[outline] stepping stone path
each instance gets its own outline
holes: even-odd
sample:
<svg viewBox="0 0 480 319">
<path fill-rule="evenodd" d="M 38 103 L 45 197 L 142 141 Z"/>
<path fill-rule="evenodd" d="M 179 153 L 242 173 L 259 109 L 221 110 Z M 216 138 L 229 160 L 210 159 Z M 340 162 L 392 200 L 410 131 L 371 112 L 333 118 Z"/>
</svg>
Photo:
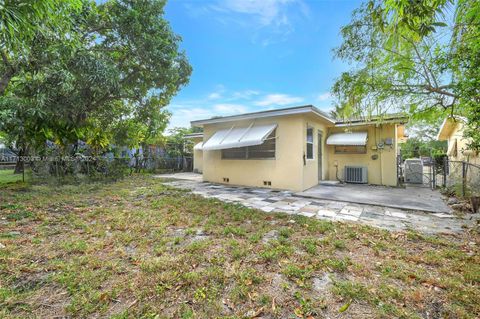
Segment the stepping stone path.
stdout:
<svg viewBox="0 0 480 319">
<path fill-rule="evenodd" d="M 480 218 L 480 214 L 467 214 L 463 219 L 452 214 L 438 213 L 428 213 L 419 211 L 405 210 L 372 205 L 358 204 L 328 200 L 311 199 L 295 196 L 292 192 L 258 188 L 244 187 L 235 187 L 191 180 L 171 180 L 163 183 L 174 188 L 189 189 L 194 194 L 207 198 L 216 198 L 225 202 L 237 203 L 247 207 L 260 210 L 267 213 L 276 212 L 334 221 L 355 222 L 389 230 L 398 231 L 412 229 L 428 234 L 445 233 L 452 234 L 462 232 L 466 227 L 475 225 Z"/>
</svg>

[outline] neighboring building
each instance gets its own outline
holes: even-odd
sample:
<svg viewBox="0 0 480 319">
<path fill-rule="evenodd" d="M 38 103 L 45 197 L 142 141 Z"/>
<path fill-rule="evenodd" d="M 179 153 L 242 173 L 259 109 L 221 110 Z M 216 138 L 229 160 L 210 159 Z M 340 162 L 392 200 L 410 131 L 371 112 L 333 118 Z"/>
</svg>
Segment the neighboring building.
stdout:
<svg viewBox="0 0 480 319">
<path fill-rule="evenodd" d="M 480 158 L 478 152 L 469 149 L 467 145 L 468 145 L 469 140 L 463 136 L 465 125 L 466 119 L 458 116 L 454 116 L 445 119 L 442 124 L 440 128 L 439 132 L 437 136 L 437 140 L 444 141 L 448 141 L 448 147 L 447 154 L 450 160 L 455 161 L 464 161 L 480 165 Z"/>
<path fill-rule="evenodd" d="M 0 162 L 16 162 L 16 158 L 17 158 L 16 154 L 11 151 L 6 145 L 0 142 Z"/>
<path fill-rule="evenodd" d="M 203 128 L 203 136 L 199 134 L 194 138 L 197 142 L 194 148 L 194 166 L 197 172 L 202 172 L 204 181 L 229 184 L 301 191 L 317 185 L 321 180 L 346 180 L 354 182 L 394 186 L 398 184 L 397 169 L 398 139 L 402 137 L 403 128 L 406 118 L 401 116 L 387 116 L 380 119 L 364 120 L 360 119 L 343 122 L 336 121 L 313 106 L 309 105 L 290 108 L 193 121 L 191 125 Z"/>
<path fill-rule="evenodd" d="M 202 173 L 203 171 L 203 149 L 202 151 L 203 137 L 204 137 L 203 133 L 193 133 L 185 135 L 185 138 L 190 139 L 191 139 L 194 144 L 193 149 L 193 171 L 197 173 Z"/>
</svg>

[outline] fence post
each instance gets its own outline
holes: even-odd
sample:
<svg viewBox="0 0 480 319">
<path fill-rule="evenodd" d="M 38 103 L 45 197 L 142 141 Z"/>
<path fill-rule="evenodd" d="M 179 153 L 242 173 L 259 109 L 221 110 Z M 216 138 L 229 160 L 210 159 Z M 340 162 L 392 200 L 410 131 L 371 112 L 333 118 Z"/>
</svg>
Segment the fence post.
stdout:
<svg viewBox="0 0 480 319">
<path fill-rule="evenodd" d="M 446 184 L 447 172 L 448 161 L 448 157 L 444 157 L 443 160 L 443 187 L 446 188 Z"/>
<path fill-rule="evenodd" d="M 466 193 L 466 162 L 464 161 L 462 161 L 462 196 L 465 197 Z"/>
<path fill-rule="evenodd" d="M 432 161 L 431 169 L 432 171 L 432 190 L 435 190 L 436 186 L 436 170 L 435 161 Z"/>
</svg>

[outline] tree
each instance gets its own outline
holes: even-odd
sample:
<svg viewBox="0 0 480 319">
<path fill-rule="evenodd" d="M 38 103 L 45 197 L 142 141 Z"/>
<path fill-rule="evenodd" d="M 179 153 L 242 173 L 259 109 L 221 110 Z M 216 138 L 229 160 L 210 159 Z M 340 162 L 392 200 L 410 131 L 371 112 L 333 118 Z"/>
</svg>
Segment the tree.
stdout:
<svg viewBox="0 0 480 319">
<path fill-rule="evenodd" d="M 343 43 L 334 52 L 335 56 L 354 65 L 351 71 L 343 73 L 337 80 L 332 89 L 338 100 L 338 107 L 343 115 L 380 114 L 393 111 L 404 111 L 411 115 L 413 119 L 434 120 L 447 115 L 461 114 L 469 118 L 469 127 L 478 128 L 478 117 L 475 117 L 480 101 L 480 44 L 477 40 L 480 36 L 480 2 L 473 0 L 460 0 L 455 2 L 447 0 L 415 1 L 391 1 L 369 0 L 354 12 L 350 23 L 342 28 Z M 449 13 L 453 7 L 453 14 Z"/>
<path fill-rule="evenodd" d="M 193 146 L 191 142 L 185 139 L 185 135 L 193 133 L 193 129 L 189 128 L 177 127 L 170 130 L 169 133 L 170 133 L 166 138 L 165 144 L 167 153 L 168 156 L 174 158 L 181 157 L 189 154 L 191 155 L 193 150 Z"/>
<path fill-rule="evenodd" d="M 18 72 L 14 83 L 0 100 L 0 130 L 9 134 L 24 154 L 34 147 L 42 147 L 49 139 L 67 150 L 66 146 L 82 140 L 88 143 L 95 154 L 105 151 L 111 143 L 125 142 L 129 145 L 148 143 L 160 137 L 166 126 L 169 115 L 164 108 L 181 87 L 187 84 L 191 69 L 184 52 L 179 49 L 180 37 L 174 34 L 167 21 L 163 18 L 165 1 L 147 0 L 112 0 L 100 5 L 85 1 L 80 12 L 71 12 L 73 24 L 71 36 L 66 39 L 50 34 L 35 33 L 27 65 Z"/>
<path fill-rule="evenodd" d="M 0 40 L 2 44 L 0 51 L 2 60 L 0 80 L 0 96 L 4 93 L 12 79 L 25 65 L 32 42 L 38 34 L 54 36 L 64 40 L 70 37 L 72 25 L 71 13 L 80 11 L 82 7 L 82 0 L 2 0 L 0 3 Z"/>
<path fill-rule="evenodd" d="M 424 140 L 417 137 L 410 138 L 404 143 L 400 145 L 401 153 L 403 159 L 424 157 L 428 157 L 435 158 L 442 155 L 445 155 L 446 151 L 446 141 L 428 140 Z"/>
</svg>

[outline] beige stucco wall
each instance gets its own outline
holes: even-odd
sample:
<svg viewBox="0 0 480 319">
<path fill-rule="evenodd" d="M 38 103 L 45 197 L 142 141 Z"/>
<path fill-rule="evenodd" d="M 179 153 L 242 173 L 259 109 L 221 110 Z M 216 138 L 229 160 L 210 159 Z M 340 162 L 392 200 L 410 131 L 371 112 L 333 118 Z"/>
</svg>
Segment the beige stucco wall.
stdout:
<svg viewBox="0 0 480 319">
<path fill-rule="evenodd" d="M 203 151 L 199 150 L 194 150 L 193 155 L 194 156 L 193 163 L 193 168 L 194 172 L 198 173 L 202 173 L 203 171 Z"/>
<path fill-rule="evenodd" d="M 324 145 L 327 138 L 332 132 L 344 132 L 345 128 L 333 128 L 332 124 L 314 115 L 292 115 L 287 116 L 258 119 L 254 122 L 259 125 L 276 123 L 278 125 L 276 131 L 276 159 L 248 160 L 227 160 L 221 159 L 221 151 L 204 151 L 194 155 L 194 167 L 201 166 L 203 170 L 203 180 L 218 183 L 224 183 L 224 178 L 229 178 L 229 184 L 259 187 L 265 187 L 263 182 L 268 181 L 272 182 L 271 188 L 301 191 L 317 185 L 319 180 L 318 167 L 318 132 L 322 131 L 322 168 L 321 179 L 328 180 L 335 180 L 335 164 L 338 164 L 338 176 L 343 180 L 343 170 L 345 165 L 364 166 L 368 167 L 368 182 L 372 184 L 397 186 L 397 168 L 396 164 L 397 146 L 397 124 L 392 124 L 361 126 L 353 126 L 348 129 L 355 131 L 368 131 L 367 154 L 335 154 L 333 146 Z M 306 152 L 306 128 L 311 126 L 314 130 L 314 158 L 306 161 L 304 166 L 303 157 Z M 204 141 L 208 140 L 217 130 L 230 128 L 235 123 L 224 123 L 204 125 Z M 388 146 L 381 150 L 372 150 L 372 147 L 383 141 L 386 137 L 394 139 L 394 145 Z M 236 127 L 249 126 L 252 120 L 235 122 Z M 379 156 L 375 161 L 370 157 L 375 154 Z"/>
<path fill-rule="evenodd" d="M 203 172 L 203 151 L 199 150 L 193 150 L 193 168 L 194 172 L 201 173 Z M 199 143 L 203 141 L 203 138 L 192 138 L 192 143 L 193 141 L 194 146 Z"/>
<path fill-rule="evenodd" d="M 449 151 L 453 143 L 457 142 L 457 149 L 456 156 L 449 156 L 449 159 L 455 161 L 466 161 L 475 164 L 480 165 L 480 158 L 478 153 L 471 151 L 467 146 L 469 140 L 463 137 L 464 125 L 461 121 L 456 121 L 458 122 L 454 123 L 451 132 L 448 136 L 448 149 Z"/>
<path fill-rule="evenodd" d="M 276 159 L 246 160 L 229 160 L 221 159 L 221 151 L 203 151 L 203 179 L 210 182 L 223 183 L 223 178 L 229 178 L 229 184 L 260 187 L 264 187 L 264 181 L 271 181 L 271 188 L 280 189 L 287 189 L 297 191 L 303 190 L 303 161 L 302 157 L 303 153 L 303 137 L 304 117 L 301 115 L 275 117 L 263 119 L 258 119 L 254 122 L 259 125 L 276 123 L 278 125 L 276 131 Z M 207 141 L 217 130 L 231 128 L 232 122 L 204 125 L 204 141 Z M 251 125 L 252 120 L 235 122 L 236 127 L 247 126 Z"/>
<path fill-rule="evenodd" d="M 348 129 L 352 131 L 368 132 L 367 150 L 367 154 L 335 154 L 333 146 L 326 145 L 328 162 L 328 177 L 331 181 L 336 179 L 336 169 L 335 165 L 338 164 L 338 178 L 343 179 L 345 166 L 363 166 L 367 167 L 368 173 L 368 183 L 372 184 L 393 186 L 397 186 L 397 168 L 396 164 L 397 146 L 396 137 L 397 133 L 395 124 L 384 124 L 376 126 L 372 125 L 368 126 L 353 126 Z M 379 143 L 384 141 L 385 137 L 394 139 L 394 145 L 390 146 L 386 146 L 382 149 L 373 150 L 372 148 Z M 330 129 L 329 133 L 338 132 L 344 132 L 346 128 L 337 128 Z M 378 159 L 374 160 L 371 158 L 373 154 L 378 154 Z"/>
</svg>

